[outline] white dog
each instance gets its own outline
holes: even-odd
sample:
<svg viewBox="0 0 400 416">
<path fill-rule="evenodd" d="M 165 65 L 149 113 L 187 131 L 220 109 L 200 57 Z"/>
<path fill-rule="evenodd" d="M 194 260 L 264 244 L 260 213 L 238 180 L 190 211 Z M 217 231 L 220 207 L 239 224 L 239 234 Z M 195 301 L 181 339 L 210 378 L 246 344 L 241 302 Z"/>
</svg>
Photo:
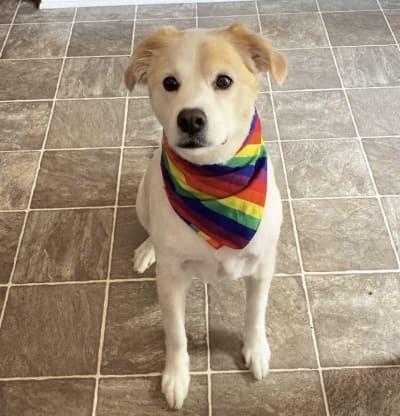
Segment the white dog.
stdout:
<svg viewBox="0 0 400 416">
<path fill-rule="evenodd" d="M 164 130 L 163 146 L 156 150 L 139 188 L 136 209 L 140 221 L 150 236 L 135 252 L 134 268 L 141 273 L 157 260 L 156 270 L 158 294 L 162 312 L 166 347 L 166 360 L 162 380 L 162 390 L 171 408 L 181 408 L 188 391 L 190 378 L 185 327 L 185 296 L 194 277 L 210 282 L 223 278 L 234 279 L 245 278 L 247 297 L 242 353 L 246 364 L 258 380 L 268 374 L 270 353 L 265 331 L 265 313 L 269 288 L 274 269 L 277 245 L 282 218 L 281 202 L 271 163 L 265 156 L 265 148 L 259 133 L 254 132 L 255 123 L 260 124 L 254 109 L 259 86 L 258 73 L 270 70 L 278 84 L 286 78 L 287 62 L 278 52 L 271 48 L 262 36 L 249 31 L 239 23 L 223 29 L 179 31 L 172 27 L 165 27 L 138 44 L 125 74 L 126 84 L 130 90 L 137 84 L 147 84 L 153 109 Z M 242 187 L 240 193 L 231 193 L 217 185 L 213 188 L 214 179 L 216 184 L 226 180 L 228 188 Z M 243 172 L 251 170 L 249 183 L 242 184 Z M 195 210 L 199 207 L 206 210 L 200 218 Z M 220 169 L 226 177 L 212 176 Z M 254 187 L 256 182 L 260 187 L 255 191 L 247 187 Z M 258 205 L 252 199 L 257 193 Z M 208 187 L 211 195 L 204 191 L 204 186 Z M 192 220 L 193 211 L 197 220 Z M 249 165 L 243 163 L 248 159 Z"/>
</svg>

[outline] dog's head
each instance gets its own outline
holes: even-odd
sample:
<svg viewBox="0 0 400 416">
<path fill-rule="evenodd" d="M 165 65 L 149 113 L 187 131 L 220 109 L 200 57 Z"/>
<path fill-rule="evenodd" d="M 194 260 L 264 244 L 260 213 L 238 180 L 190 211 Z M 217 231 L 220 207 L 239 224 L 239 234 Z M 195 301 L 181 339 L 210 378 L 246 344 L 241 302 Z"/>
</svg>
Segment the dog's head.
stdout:
<svg viewBox="0 0 400 416">
<path fill-rule="evenodd" d="M 170 146 L 182 157 L 195 163 L 220 163 L 230 158 L 237 151 L 247 134 L 254 111 L 255 100 L 260 87 L 258 77 L 259 73 L 270 71 L 277 82 L 282 83 L 286 76 L 287 68 L 286 60 L 268 44 L 264 37 L 248 30 L 241 24 L 236 23 L 227 28 L 211 30 L 194 30 L 180 31 L 173 27 L 165 27 L 142 41 L 136 47 L 125 75 L 126 84 L 131 91 L 137 83 L 147 85 L 153 109 L 163 128 Z"/>
</svg>

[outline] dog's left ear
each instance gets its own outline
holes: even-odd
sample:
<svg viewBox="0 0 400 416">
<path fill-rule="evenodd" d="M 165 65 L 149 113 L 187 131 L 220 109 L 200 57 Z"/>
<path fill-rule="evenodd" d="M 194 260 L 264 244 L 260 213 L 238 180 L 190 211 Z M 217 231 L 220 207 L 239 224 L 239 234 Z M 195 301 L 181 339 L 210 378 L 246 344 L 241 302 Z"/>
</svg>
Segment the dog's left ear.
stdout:
<svg viewBox="0 0 400 416">
<path fill-rule="evenodd" d="M 243 56 L 247 65 L 252 72 L 264 72 L 271 71 L 272 75 L 279 85 L 281 85 L 285 79 L 287 74 L 287 62 L 283 55 L 282 55 L 273 48 L 272 48 L 264 37 L 249 30 L 242 23 L 235 23 L 222 31 L 223 34 L 227 36 L 234 45 L 239 49 Z"/>
<path fill-rule="evenodd" d="M 146 84 L 154 55 L 165 46 L 172 37 L 178 35 L 179 31 L 173 26 L 165 26 L 160 29 L 140 42 L 138 44 L 134 49 L 129 65 L 125 72 L 125 82 L 128 89 L 132 91 L 136 84 Z"/>
</svg>

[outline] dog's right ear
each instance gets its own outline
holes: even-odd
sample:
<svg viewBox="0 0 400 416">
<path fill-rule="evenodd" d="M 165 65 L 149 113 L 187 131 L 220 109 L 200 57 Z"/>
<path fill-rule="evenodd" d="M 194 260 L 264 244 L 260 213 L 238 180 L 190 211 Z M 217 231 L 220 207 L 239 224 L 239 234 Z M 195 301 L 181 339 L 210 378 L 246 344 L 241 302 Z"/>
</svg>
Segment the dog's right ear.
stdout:
<svg viewBox="0 0 400 416">
<path fill-rule="evenodd" d="M 287 62 L 283 55 L 270 46 L 264 36 L 249 30 L 241 23 L 235 23 L 222 30 L 222 33 L 229 38 L 242 54 L 250 69 L 254 72 L 264 72 L 271 71 L 272 75 L 279 85 L 281 85 L 285 79 L 287 74 Z"/>
<path fill-rule="evenodd" d="M 151 63 L 155 54 L 166 45 L 173 35 L 174 36 L 180 33 L 174 26 L 165 26 L 156 32 L 143 40 L 135 47 L 128 67 L 125 72 L 125 82 L 128 89 L 132 91 L 136 84 L 146 84 Z"/>
</svg>

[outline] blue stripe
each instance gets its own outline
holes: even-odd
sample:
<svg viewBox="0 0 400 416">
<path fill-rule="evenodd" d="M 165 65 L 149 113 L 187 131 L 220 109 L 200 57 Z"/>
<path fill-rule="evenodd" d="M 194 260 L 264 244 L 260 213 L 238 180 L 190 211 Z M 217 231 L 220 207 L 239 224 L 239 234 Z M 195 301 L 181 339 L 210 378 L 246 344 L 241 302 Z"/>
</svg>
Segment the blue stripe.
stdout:
<svg viewBox="0 0 400 416">
<path fill-rule="evenodd" d="M 199 201 L 180 197 L 179 195 L 175 195 L 182 201 L 182 204 L 188 206 L 200 215 L 205 217 L 209 220 L 230 231 L 231 232 L 238 234 L 243 238 L 250 240 L 256 231 L 243 225 L 210 209 L 205 206 Z"/>
</svg>

